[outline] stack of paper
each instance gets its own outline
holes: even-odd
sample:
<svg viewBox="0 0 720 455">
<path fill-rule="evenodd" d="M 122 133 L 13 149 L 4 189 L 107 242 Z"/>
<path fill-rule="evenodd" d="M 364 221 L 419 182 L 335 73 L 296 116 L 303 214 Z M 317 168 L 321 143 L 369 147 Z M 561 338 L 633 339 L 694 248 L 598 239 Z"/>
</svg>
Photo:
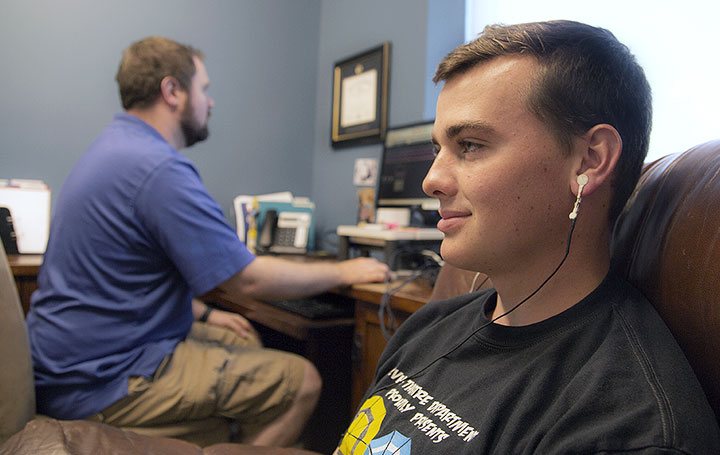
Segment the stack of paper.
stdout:
<svg viewBox="0 0 720 455">
<path fill-rule="evenodd" d="M 238 237 L 242 240 L 251 251 L 255 251 L 258 229 L 263 225 L 265 213 L 269 210 L 275 210 L 279 213 L 285 211 L 295 212 L 299 211 L 308 212 L 312 215 L 315 207 L 314 203 L 306 197 L 294 197 L 290 191 L 258 195 L 240 195 L 234 198 L 234 207 L 236 218 L 236 229 Z M 308 250 L 312 250 L 314 246 L 314 219 L 310 227 L 308 243 Z"/>
<path fill-rule="evenodd" d="M 51 194 L 50 190 L 45 183 L 39 180 L 3 179 L 0 183 L 0 207 L 7 207 L 10 211 L 17 239 L 18 251 L 22 254 L 41 254 L 45 252 L 49 234 Z"/>
</svg>

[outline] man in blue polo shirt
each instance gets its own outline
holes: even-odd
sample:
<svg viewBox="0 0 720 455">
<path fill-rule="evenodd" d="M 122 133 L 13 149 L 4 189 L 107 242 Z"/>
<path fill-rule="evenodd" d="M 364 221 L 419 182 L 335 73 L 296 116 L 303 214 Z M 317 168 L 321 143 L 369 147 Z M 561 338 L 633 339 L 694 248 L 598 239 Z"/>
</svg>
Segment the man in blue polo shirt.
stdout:
<svg viewBox="0 0 720 455">
<path fill-rule="evenodd" d="M 385 279 L 389 269 L 383 264 L 367 258 L 331 264 L 300 265 L 270 257 L 256 257 L 241 243 L 203 184 L 193 164 L 177 150 L 208 138 L 208 120 L 214 101 L 208 94 L 209 79 L 200 51 L 164 38 L 150 37 L 135 43 L 125 51 L 116 77 L 124 109 L 100 135 L 70 173 L 57 199 L 49 243 L 27 320 L 32 348 L 39 413 L 63 419 L 88 418 L 124 427 L 155 428 L 180 422 L 199 422 L 215 416 L 236 420 L 247 442 L 262 445 L 293 444 L 314 407 L 322 384 L 312 364 L 296 355 L 260 348 L 249 323 L 239 315 L 210 308 L 192 298 L 216 291 L 232 300 L 247 296 L 263 299 L 291 298 L 314 294 L 337 286 Z"/>
</svg>

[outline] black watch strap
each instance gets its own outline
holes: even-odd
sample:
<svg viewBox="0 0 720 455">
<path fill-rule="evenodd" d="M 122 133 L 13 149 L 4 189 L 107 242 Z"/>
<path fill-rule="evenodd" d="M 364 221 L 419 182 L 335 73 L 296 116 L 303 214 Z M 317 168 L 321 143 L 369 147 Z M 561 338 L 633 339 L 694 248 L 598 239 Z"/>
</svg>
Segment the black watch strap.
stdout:
<svg viewBox="0 0 720 455">
<path fill-rule="evenodd" d="M 200 322 L 207 322 L 209 316 L 213 309 L 211 306 L 207 305 L 205 310 L 202 314 L 199 319 Z"/>
</svg>

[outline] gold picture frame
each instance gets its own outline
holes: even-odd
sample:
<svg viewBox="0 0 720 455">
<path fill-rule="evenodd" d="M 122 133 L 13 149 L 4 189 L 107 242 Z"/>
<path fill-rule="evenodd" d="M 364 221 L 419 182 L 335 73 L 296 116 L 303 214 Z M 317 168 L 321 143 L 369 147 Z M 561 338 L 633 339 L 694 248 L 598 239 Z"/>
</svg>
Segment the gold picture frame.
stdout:
<svg viewBox="0 0 720 455">
<path fill-rule="evenodd" d="M 390 43 L 385 42 L 378 46 L 338 62 L 334 64 L 333 77 L 331 143 L 334 148 L 363 144 L 383 142 L 387 128 L 389 73 Z"/>
</svg>

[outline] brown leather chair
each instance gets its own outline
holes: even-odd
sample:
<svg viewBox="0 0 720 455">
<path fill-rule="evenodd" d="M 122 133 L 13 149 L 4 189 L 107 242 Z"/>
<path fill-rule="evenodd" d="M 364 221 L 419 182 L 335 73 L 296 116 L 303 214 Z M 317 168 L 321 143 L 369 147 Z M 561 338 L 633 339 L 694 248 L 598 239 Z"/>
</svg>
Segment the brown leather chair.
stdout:
<svg viewBox="0 0 720 455">
<path fill-rule="evenodd" d="M 48 453 L 59 454 L 135 454 L 146 453 L 176 455 L 192 454 L 281 455 L 309 455 L 314 453 L 298 449 L 266 448 L 228 443 L 216 444 L 203 448 L 197 445 L 177 439 L 138 434 L 131 431 L 83 420 L 63 421 L 35 415 L 35 398 L 32 367 L 27 334 L 22 309 L 4 249 L 0 243 L 0 363 L 0 454 L 31 455 Z M 207 428 L 216 437 L 215 425 Z"/>
<path fill-rule="evenodd" d="M 666 156 L 645 167 L 637 188 L 615 228 L 612 247 L 614 256 L 613 267 L 644 293 L 654 305 L 672 332 L 694 370 L 718 419 L 720 420 L 720 361 L 717 356 L 720 351 L 720 141 L 712 141 L 693 148 L 681 154 Z"/>
<path fill-rule="evenodd" d="M 668 326 L 686 355 L 698 378 L 719 421 L 720 417 L 720 343 L 720 141 L 713 141 L 693 148 L 683 153 L 666 156 L 646 166 L 635 191 L 615 227 L 612 244 L 613 268 L 641 290 L 656 308 Z M 445 265 L 439 274 L 431 300 L 439 300 L 469 292 L 475 273 Z M 490 286 L 488 281 L 482 287 Z"/>
</svg>

